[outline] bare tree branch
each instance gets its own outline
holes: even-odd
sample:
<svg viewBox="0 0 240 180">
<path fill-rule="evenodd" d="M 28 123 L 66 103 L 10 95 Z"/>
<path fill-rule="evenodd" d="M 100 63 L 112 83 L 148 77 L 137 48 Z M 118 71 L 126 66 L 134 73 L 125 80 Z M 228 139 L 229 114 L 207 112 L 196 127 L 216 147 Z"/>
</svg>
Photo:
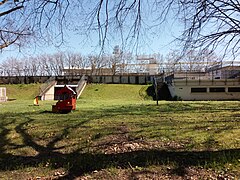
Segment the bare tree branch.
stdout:
<svg viewBox="0 0 240 180">
<path fill-rule="evenodd" d="M 10 45 L 15 43 L 18 39 L 18 37 L 17 37 L 11 41 L 7 42 L 5 41 L 1 44 L 0 45 L 0 49 L 2 49 L 8 47 Z M 1 37 L 1 39 L 2 39 L 2 38 Z"/>
<path fill-rule="evenodd" d="M 137 46 L 144 38 L 148 37 L 149 31 L 154 29 L 155 33 L 158 34 L 164 22 L 173 17 L 182 21 L 184 25 L 183 33 L 180 39 L 183 43 L 183 50 L 186 51 L 193 48 L 200 49 L 209 49 L 214 50 L 219 48 L 224 49 L 225 53 L 231 52 L 235 57 L 239 54 L 240 12 L 240 2 L 237 0 L 145 0 L 117 0 L 113 1 L 105 0 L 67 0 L 63 1 L 57 0 L 23 0 L 19 1 L 11 0 L 1 0 L 0 3 L 3 12 L 0 12 L 0 30 L 1 34 L 0 43 L 2 48 L 23 41 L 22 37 L 33 35 L 39 41 L 44 40 L 50 43 L 57 41 L 60 46 L 64 41 L 64 30 L 69 29 L 77 29 L 79 34 L 83 33 L 89 35 L 93 32 L 98 32 L 98 43 L 104 52 L 104 47 L 116 41 L 116 44 L 124 44 L 132 46 Z"/>
<path fill-rule="evenodd" d="M 1 1 L 0 2 L 0 6 L 6 3 L 8 0 L 3 0 Z"/>
<path fill-rule="evenodd" d="M 18 10 L 23 8 L 25 6 L 19 6 L 15 7 L 6 11 L 0 13 L 0 17 L 3 16 L 4 16 Z"/>
</svg>

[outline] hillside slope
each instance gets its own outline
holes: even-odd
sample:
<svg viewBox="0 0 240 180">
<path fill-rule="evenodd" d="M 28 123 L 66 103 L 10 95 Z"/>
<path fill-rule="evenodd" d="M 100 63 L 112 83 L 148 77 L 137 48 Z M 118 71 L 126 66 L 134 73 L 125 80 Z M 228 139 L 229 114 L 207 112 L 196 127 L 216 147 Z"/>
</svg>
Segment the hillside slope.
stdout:
<svg viewBox="0 0 240 180">
<path fill-rule="evenodd" d="M 147 96 L 146 91 L 148 85 L 139 85 L 119 84 L 91 84 L 86 86 L 86 88 L 78 101 L 82 102 L 86 102 L 91 104 L 98 103 L 110 102 L 114 104 L 123 104 L 131 102 L 134 103 L 144 102 L 146 100 L 151 99 Z"/>
<path fill-rule="evenodd" d="M 26 100 L 34 99 L 35 96 L 39 94 L 39 89 L 41 84 L 8 84 L 6 85 L 0 85 L 0 87 L 6 87 L 7 93 L 8 100 L 9 99 Z"/>
</svg>

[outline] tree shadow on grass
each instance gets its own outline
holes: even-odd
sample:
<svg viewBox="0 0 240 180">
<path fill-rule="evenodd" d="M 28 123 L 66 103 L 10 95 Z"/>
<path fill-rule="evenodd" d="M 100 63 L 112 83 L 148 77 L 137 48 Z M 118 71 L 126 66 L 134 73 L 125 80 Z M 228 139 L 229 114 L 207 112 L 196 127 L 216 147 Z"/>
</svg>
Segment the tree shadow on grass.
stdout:
<svg viewBox="0 0 240 180">
<path fill-rule="evenodd" d="M 32 148 L 37 152 L 36 155 L 15 155 L 7 152 L 3 147 L 7 145 L 18 147 L 11 143 L 7 136 L 10 132 L 7 126 L 16 124 L 15 120 L 11 121 L 8 123 L 1 122 L 0 127 L 1 132 L 0 133 L 2 140 L 0 150 L 0 171 L 11 170 L 16 170 L 20 167 L 37 167 L 41 164 L 45 164 L 50 163 L 53 169 L 63 168 L 67 168 L 68 170 L 64 177 L 59 177 L 59 179 L 72 179 L 81 175 L 106 168 L 111 167 L 128 168 L 130 163 L 132 167 L 147 167 L 151 165 L 163 165 L 174 164 L 176 168 L 172 169 L 172 173 L 183 177 L 186 172 L 185 169 L 190 166 L 210 166 L 216 163 L 224 164 L 229 163 L 233 164 L 240 159 L 240 149 L 228 149 L 217 151 L 188 151 L 166 150 L 156 149 L 139 150 L 128 152 L 108 154 L 82 151 L 80 148 L 68 153 L 63 153 L 58 150 L 65 147 L 56 148 L 56 144 L 62 140 L 72 131 L 76 128 L 84 125 L 88 120 L 82 121 L 77 124 L 66 127 L 57 135 L 54 136 L 50 142 L 43 146 L 37 143 L 26 128 L 26 125 L 34 121 L 32 118 L 27 117 L 25 122 L 20 123 L 15 126 L 15 130 L 23 139 L 23 146 Z M 117 111 L 113 112 L 117 114 Z"/>
</svg>

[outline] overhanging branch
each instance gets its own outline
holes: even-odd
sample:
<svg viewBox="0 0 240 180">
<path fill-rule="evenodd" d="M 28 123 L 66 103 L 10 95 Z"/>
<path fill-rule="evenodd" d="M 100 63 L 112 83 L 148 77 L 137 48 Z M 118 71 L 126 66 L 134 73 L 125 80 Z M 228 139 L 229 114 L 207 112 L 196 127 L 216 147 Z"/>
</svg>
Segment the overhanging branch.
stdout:
<svg viewBox="0 0 240 180">
<path fill-rule="evenodd" d="M 4 12 L 2 12 L 0 13 L 0 17 L 11 13 L 24 7 L 23 5 L 19 6 L 18 6 L 8 10 Z"/>
<path fill-rule="evenodd" d="M 4 42 L 3 44 L 0 44 L 0 49 L 3 49 L 9 46 L 10 45 L 15 43 L 19 37 L 17 37 L 13 40 L 8 42 Z"/>
</svg>

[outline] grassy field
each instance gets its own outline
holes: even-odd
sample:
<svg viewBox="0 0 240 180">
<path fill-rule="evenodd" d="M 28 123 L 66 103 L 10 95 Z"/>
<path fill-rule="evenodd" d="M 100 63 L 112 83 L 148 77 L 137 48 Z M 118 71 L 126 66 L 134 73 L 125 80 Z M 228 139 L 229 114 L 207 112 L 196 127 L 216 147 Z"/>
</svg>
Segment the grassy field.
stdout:
<svg viewBox="0 0 240 180">
<path fill-rule="evenodd" d="M 0 104 L 0 179 L 32 179 L 36 178 L 61 179 L 176 179 L 200 178 L 205 179 L 235 179 L 239 179 L 240 173 L 240 101 L 160 101 L 158 106 L 144 93 L 148 86 L 136 85 L 88 85 L 81 97 L 77 102 L 77 110 L 68 114 L 55 114 L 51 112 L 51 105 L 56 103 L 52 101 L 40 101 L 39 106 L 33 106 L 33 99 L 39 87 L 38 83 L 29 85 L 7 85 L 7 96 L 13 100 Z"/>
</svg>

